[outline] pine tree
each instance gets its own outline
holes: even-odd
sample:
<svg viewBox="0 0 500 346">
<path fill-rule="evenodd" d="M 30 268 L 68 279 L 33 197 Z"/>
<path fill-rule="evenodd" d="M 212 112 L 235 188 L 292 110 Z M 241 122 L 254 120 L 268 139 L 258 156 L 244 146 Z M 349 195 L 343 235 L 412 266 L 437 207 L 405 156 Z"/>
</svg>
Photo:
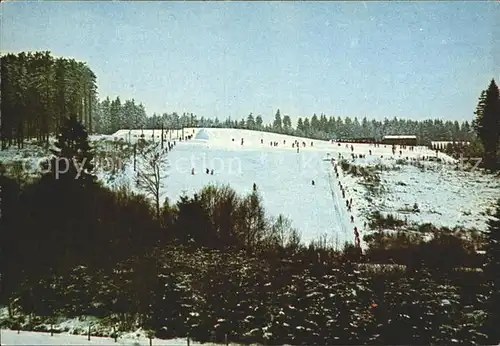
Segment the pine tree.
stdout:
<svg viewBox="0 0 500 346">
<path fill-rule="evenodd" d="M 497 153 L 498 147 L 500 140 L 500 95 L 498 87 L 493 78 L 487 90 L 482 91 L 475 113 L 476 117 L 473 124 L 475 130 L 484 147 L 484 165 L 486 168 L 493 169 L 496 167 Z"/>
<path fill-rule="evenodd" d="M 246 123 L 246 127 L 249 129 L 255 129 L 255 120 L 252 113 L 250 113 L 247 118 Z"/>
<path fill-rule="evenodd" d="M 147 326 L 156 332 L 156 336 L 163 338 L 171 338 L 175 336 L 185 336 L 188 330 L 187 323 L 190 305 L 191 305 L 190 299 L 185 291 L 185 287 L 180 283 L 179 279 L 173 272 L 168 271 L 158 275 L 158 286 L 154 294 L 156 298 L 151 308 L 151 314 L 148 319 Z"/>
<path fill-rule="evenodd" d="M 277 132 L 281 132 L 282 128 L 282 120 L 280 112 L 280 110 L 278 109 L 275 115 L 275 119 L 273 123 L 273 129 L 277 131 Z"/>
<path fill-rule="evenodd" d="M 93 155 L 89 142 L 87 132 L 84 126 L 74 116 L 64 120 L 57 138 L 55 145 L 56 149 L 51 151 L 55 156 L 51 160 L 49 177 L 66 182 L 72 181 L 77 182 L 77 185 L 84 186 L 96 182 L 96 177 L 91 173 L 94 167 L 92 163 Z"/>
<path fill-rule="evenodd" d="M 291 132 L 292 128 L 291 120 L 289 116 L 287 115 L 286 114 L 283 118 L 283 126 L 285 133 L 289 134 Z"/>
<path fill-rule="evenodd" d="M 499 199 L 495 214 L 490 219 L 488 223 L 489 228 L 487 233 L 488 243 L 486 251 L 486 256 L 487 260 L 484 269 L 484 274 L 488 283 L 489 293 L 490 293 L 487 305 L 487 318 L 484 327 L 484 331 L 488 338 L 488 344 L 498 344 L 500 341 L 500 279 L 500 201 Z"/>
<path fill-rule="evenodd" d="M 263 120 L 261 115 L 258 115 L 255 120 L 255 125 L 258 130 L 262 129 L 263 125 Z"/>
</svg>

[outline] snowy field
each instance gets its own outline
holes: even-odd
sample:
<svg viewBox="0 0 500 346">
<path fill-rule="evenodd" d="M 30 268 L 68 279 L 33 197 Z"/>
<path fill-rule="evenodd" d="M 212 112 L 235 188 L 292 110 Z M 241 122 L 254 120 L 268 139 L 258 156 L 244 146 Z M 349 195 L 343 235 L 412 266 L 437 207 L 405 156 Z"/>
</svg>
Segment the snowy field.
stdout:
<svg viewBox="0 0 500 346">
<path fill-rule="evenodd" d="M 413 152 L 405 148 L 393 155 L 390 146 L 375 147 L 368 144 L 353 144 L 353 152 L 350 145 L 300 138 L 292 136 L 238 129 L 200 129 L 186 128 L 183 136 L 191 135 L 193 139 L 186 141 L 178 141 L 182 131 L 166 132 L 166 138 L 177 143 L 174 149 L 168 153 L 168 167 L 165 172 L 163 198 L 168 197 L 171 203 L 177 201 L 182 193 L 192 194 L 209 183 L 228 184 L 241 194 L 250 193 L 255 182 L 262 197 L 268 215 L 275 216 L 281 213 L 289 218 L 302 235 L 303 242 L 308 242 L 324 235 L 333 243 L 341 245 L 346 241 L 353 242 L 354 238 L 353 230 L 356 225 L 362 237 L 365 233 L 364 224 L 370 212 L 377 210 L 397 216 L 419 224 L 432 223 L 438 226 L 476 228 L 483 231 L 486 227 L 486 211 L 500 195 L 500 180 L 479 170 L 473 171 L 455 170 L 457 161 L 441 153 L 437 154 L 443 163 L 425 161 L 422 157 L 435 157 L 436 153 L 424 147 L 417 147 Z M 370 195 L 359 177 L 353 177 L 346 172 L 340 172 L 339 179 L 335 176 L 330 158 L 338 162 L 341 156 L 351 163 L 362 166 L 380 165 L 391 168 L 379 172 L 384 192 L 378 195 Z M 124 163 L 124 171 L 116 173 L 101 169 L 97 173 L 99 178 L 110 186 L 128 185 L 136 192 L 132 157 L 127 157 Z M 119 139 L 124 147 L 136 141 L 143 133 L 145 139 L 151 140 L 154 132 L 155 141 L 159 140 L 161 130 L 121 130 L 110 136 L 91 136 L 94 143 Z M 11 149 L 0 153 L 2 162 L 21 158 L 34 161 L 29 148 L 21 151 Z M 339 180 L 346 190 L 345 199 L 353 199 L 352 210 L 348 212 L 340 191 Z M 300 144 L 300 150 L 291 146 L 297 139 Z M 365 158 L 351 158 L 352 154 L 363 154 Z M 419 206 L 419 212 L 410 211 L 415 204 Z M 417 167 L 407 163 L 418 161 L 421 166 Z M 206 169 L 214 170 L 214 175 L 206 174 Z M 40 156 L 40 148 L 33 156 Z M 351 214 L 355 220 L 351 224 Z M 277 146 L 270 144 L 277 141 Z"/>
</svg>

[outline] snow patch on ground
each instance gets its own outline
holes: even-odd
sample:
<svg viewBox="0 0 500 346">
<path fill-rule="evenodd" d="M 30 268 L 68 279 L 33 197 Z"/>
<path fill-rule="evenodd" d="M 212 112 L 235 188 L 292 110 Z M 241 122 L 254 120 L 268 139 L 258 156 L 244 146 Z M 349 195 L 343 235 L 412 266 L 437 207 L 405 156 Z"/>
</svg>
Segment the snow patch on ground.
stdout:
<svg viewBox="0 0 500 346">
<path fill-rule="evenodd" d="M 6 330 L 0 330 L 1 342 L 2 345 L 126 345 L 143 346 L 150 345 L 150 340 L 147 338 L 142 330 L 125 334 L 119 337 L 116 344 L 113 338 L 101 337 L 91 337 L 89 341 L 85 335 L 72 335 L 65 333 L 51 335 L 50 333 L 40 332 L 33 332 L 21 331 L 18 335 L 18 331 Z M 178 338 L 167 340 L 157 339 L 155 338 L 151 340 L 151 345 L 177 346 L 188 345 L 187 339 L 182 338 Z M 189 345 L 207 345 L 205 346 L 218 345 L 211 343 L 201 343 L 190 340 Z"/>
</svg>

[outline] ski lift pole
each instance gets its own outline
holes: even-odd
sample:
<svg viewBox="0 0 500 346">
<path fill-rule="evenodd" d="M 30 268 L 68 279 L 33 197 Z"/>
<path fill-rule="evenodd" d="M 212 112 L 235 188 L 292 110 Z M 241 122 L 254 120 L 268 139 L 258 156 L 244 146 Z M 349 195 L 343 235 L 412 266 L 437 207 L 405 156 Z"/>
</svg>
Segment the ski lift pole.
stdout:
<svg viewBox="0 0 500 346">
<path fill-rule="evenodd" d="M 136 151 L 137 143 L 134 143 L 134 171 L 136 171 Z"/>
<path fill-rule="evenodd" d="M 164 128 L 163 123 L 162 121 L 161 128 L 161 148 L 163 151 L 164 145 Z"/>
</svg>

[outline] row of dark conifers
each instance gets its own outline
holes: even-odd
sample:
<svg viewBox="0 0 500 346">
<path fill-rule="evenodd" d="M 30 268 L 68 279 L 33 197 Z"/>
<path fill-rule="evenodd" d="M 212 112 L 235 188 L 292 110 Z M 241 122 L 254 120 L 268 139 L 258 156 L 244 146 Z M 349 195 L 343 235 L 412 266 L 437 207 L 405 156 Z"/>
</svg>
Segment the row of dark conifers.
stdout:
<svg viewBox="0 0 500 346">
<path fill-rule="evenodd" d="M 349 138 L 332 139 L 330 143 L 365 143 L 376 144 L 393 145 L 397 145 L 416 146 L 418 141 L 416 136 L 410 135 L 403 135 L 399 136 L 384 136 L 380 141 L 375 138 L 371 137 Z"/>
</svg>

